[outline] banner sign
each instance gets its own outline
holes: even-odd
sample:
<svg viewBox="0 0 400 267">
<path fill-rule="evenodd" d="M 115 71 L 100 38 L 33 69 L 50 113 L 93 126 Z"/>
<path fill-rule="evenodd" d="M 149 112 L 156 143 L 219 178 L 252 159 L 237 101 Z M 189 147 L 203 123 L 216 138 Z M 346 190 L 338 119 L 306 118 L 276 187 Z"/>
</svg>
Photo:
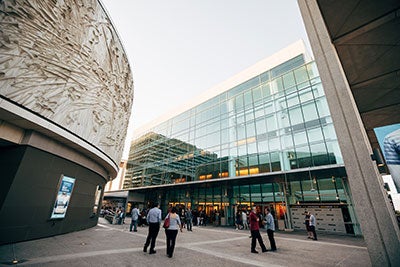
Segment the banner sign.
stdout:
<svg viewBox="0 0 400 267">
<path fill-rule="evenodd" d="M 386 163 L 395 185 L 399 194 L 400 192 L 400 124 L 392 124 L 394 125 L 389 125 L 381 127 L 375 128 L 374 129 L 378 142 L 383 152 Z"/>
<path fill-rule="evenodd" d="M 71 178 L 66 176 L 62 176 L 61 178 L 60 185 L 58 191 L 57 196 L 52 212 L 50 219 L 55 219 L 64 218 L 66 214 L 69 204 L 75 181 L 75 178 Z"/>
</svg>

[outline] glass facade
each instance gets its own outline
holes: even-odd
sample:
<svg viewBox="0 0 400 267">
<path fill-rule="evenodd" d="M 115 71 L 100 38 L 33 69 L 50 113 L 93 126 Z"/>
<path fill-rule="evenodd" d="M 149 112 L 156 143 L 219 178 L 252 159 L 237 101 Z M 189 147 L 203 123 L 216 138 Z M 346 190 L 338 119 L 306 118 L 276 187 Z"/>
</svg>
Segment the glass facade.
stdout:
<svg viewBox="0 0 400 267">
<path fill-rule="evenodd" d="M 338 146 L 334 129 L 319 76 L 314 62 L 304 64 L 301 56 L 259 75 L 149 130 L 147 134 L 134 141 L 131 148 L 127 175 L 125 181 L 125 188 L 202 180 L 243 176 L 279 171 L 287 171 L 295 169 L 342 163 L 342 158 Z M 290 70 L 288 66 L 296 68 Z M 282 75 L 282 70 L 287 70 Z"/>
<path fill-rule="evenodd" d="M 316 66 L 314 62 L 305 62 L 303 55 L 299 55 L 238 85 L 147 130 L 147 132 L 132 142 L 124 184 L 125 189 L 139 189 L 147 193 L 146 187 L 157 188 L 158 185 L 173 185 L 166 191 L 161 191 L 151 196 L 163 200 L 166 205 L 180 205 L 197 209 L 204 209 L 208 214 L 214 210 L 222 211 L 227 224 L 233 223 L 234 211 L 242 208 L 247 209 L 252 205 L 275 207 L 277 218 L 284 219 L 284 213 L 290 217 L 288 205 L 300 205 L 306 203 L 331 203 L 348 205 L 350 200 L 344 189 L 345 178 L 334 178 L 343 173 L 343 162 L 329 110 Z M 293 227 L 293 220 L 285 220 L 285 227 Z M 331 172 L 318 172 L 329 167 Z M 211 183 L 215 179 L 219 183 Z"/>
</svg>

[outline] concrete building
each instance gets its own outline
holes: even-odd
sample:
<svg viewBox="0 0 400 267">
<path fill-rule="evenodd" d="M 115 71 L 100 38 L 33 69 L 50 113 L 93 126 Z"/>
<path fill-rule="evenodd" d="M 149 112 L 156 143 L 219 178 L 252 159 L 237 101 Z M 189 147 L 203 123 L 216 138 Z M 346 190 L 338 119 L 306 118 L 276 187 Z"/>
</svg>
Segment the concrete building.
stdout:
<svg viewBox="0 0 400 267">
<path fill-rule="evenodd" d="M 338 138 L 347 172 L 352 193 L 357 216 L 374 266 L 400 266 L 400 237 L 399 228 L 391 206 L 383 189 L 383 183 L 375 163 L 371 160 L 371 156 L 379 147 L 374 131 L 376 127 L 400 123 L 400 81 L 399 77 L 400 65 L 400 30 L 400 1 L 394 0 L 372 1 L 374 0 L 356 1 L 302 0 L 298 0 L 300 8 L 321 77 L 334 124 L 338 134 Z M 377 159 L 376 154 L 372 159 Z"/>
<path fill-rule="evenodd" d="M 131 70 L 121 42 L 101 3 L 95 0 L 75 1 L 5 1 L 0 2 L 1 19 L 0 56 L 0 162 L 2 171 L 0 193 L 0 244 L 14 242 L 60 234 L 87 228 L 97 224 L 98 210 L 106 182 L 114 178 L 117 174 L 132 104 L 133 86 Z"/>
</svg>

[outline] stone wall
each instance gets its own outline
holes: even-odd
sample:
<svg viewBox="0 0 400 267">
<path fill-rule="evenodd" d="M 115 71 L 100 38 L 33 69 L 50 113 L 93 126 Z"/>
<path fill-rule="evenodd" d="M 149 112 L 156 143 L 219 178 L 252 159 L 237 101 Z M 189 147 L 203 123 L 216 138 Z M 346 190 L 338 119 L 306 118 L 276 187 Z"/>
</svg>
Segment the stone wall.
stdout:
<svg viewBox="0 0 400 267">
<path fill-rule="evenodd" d="M 20 0 L 12 1 L 6 0 L 0 2 L 0 95 L 46 118 L 99 148 L 118 164 L 121 157 L 133 99 L 133 84 L 131 70 L 124 50 L 118 36 L 102 6 L 95 0 L 26 1 Z"/>
</svg>

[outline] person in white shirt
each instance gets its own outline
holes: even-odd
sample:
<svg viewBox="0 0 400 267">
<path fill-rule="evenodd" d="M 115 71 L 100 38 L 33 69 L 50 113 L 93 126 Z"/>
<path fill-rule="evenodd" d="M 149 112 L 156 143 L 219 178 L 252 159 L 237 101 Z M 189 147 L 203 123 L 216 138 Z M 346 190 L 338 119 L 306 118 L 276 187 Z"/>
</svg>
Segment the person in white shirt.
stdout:
<svg viewBox="0 0 400 267">
<path fill-rule="evenodd" d="M 269 240 L 270 241 L 271 251 L 275 251 L 277 250 L 275 241 L 274 236 L 275 226 L 274 219 L 271 213 L 269 208 L 266 208 L 266 215 L 265 215 L 266 227 Z"/>
<path fill-rule="evenodd" d="M 310 219 L 309 223 L 310 229 L 313 234 L 313 240 L 317 240 L 317 235 L 315 230 L 316 224 L 316 219 L 314 215 L 309 212 L 307 213 L 310 215 Z"/>
<path fill-rule="evenodd" d="M 248 221 L 247 218 L 247 214 L 245 210 L 243 210 L 241 216 L 242 214 L 242 219 L 243 229 L 247 229 L 245 230 L 249 229 Z"/>
<path fill-rule="evenodd" d="M 176 239 L 178 232 L 178 228 L 182 233 L 182 225 L 184 224 L 181 224 L 180 218 L 177 214 L 177 210 L 176 207 L 173 207 L 166 217 L 166 219 L 169 218 L 170 222 L 168 228 L 165 229 L 166 239 L 167 239 L 166 246 L 167 246 L 166 251 L 168 258 L 172 258 L 174 250 Z"/>
<path fill-rule="evenodd" d="M 132 229 L 133 228 L 134 228 L 133 232 L 137 232 L 138 218 L 139 220 L 140 213 L 136 205 L 135 205 L 131 212 L 131 216 L 132 220 L 131 219 L 130 230 L 129 230 L 131 233 Z"/>
<path fill-rule="evenodd" d="M 159 209 L 159 205 L 158 203 L 154 203 L 153 208 L 148 212 L 147 217 L 147 221 L 149 225 L 149 229 L 148 234 L 146 241 L 144 245 L 143 252 L 147 252 L 147 248 L 150 244 L 150 250 L 149 254 L 154 254 L 156 253 L 155 248 L 156 239 L 158 235 L 160 227 L 161 217 L 161 210 Z"/>
</svg>

